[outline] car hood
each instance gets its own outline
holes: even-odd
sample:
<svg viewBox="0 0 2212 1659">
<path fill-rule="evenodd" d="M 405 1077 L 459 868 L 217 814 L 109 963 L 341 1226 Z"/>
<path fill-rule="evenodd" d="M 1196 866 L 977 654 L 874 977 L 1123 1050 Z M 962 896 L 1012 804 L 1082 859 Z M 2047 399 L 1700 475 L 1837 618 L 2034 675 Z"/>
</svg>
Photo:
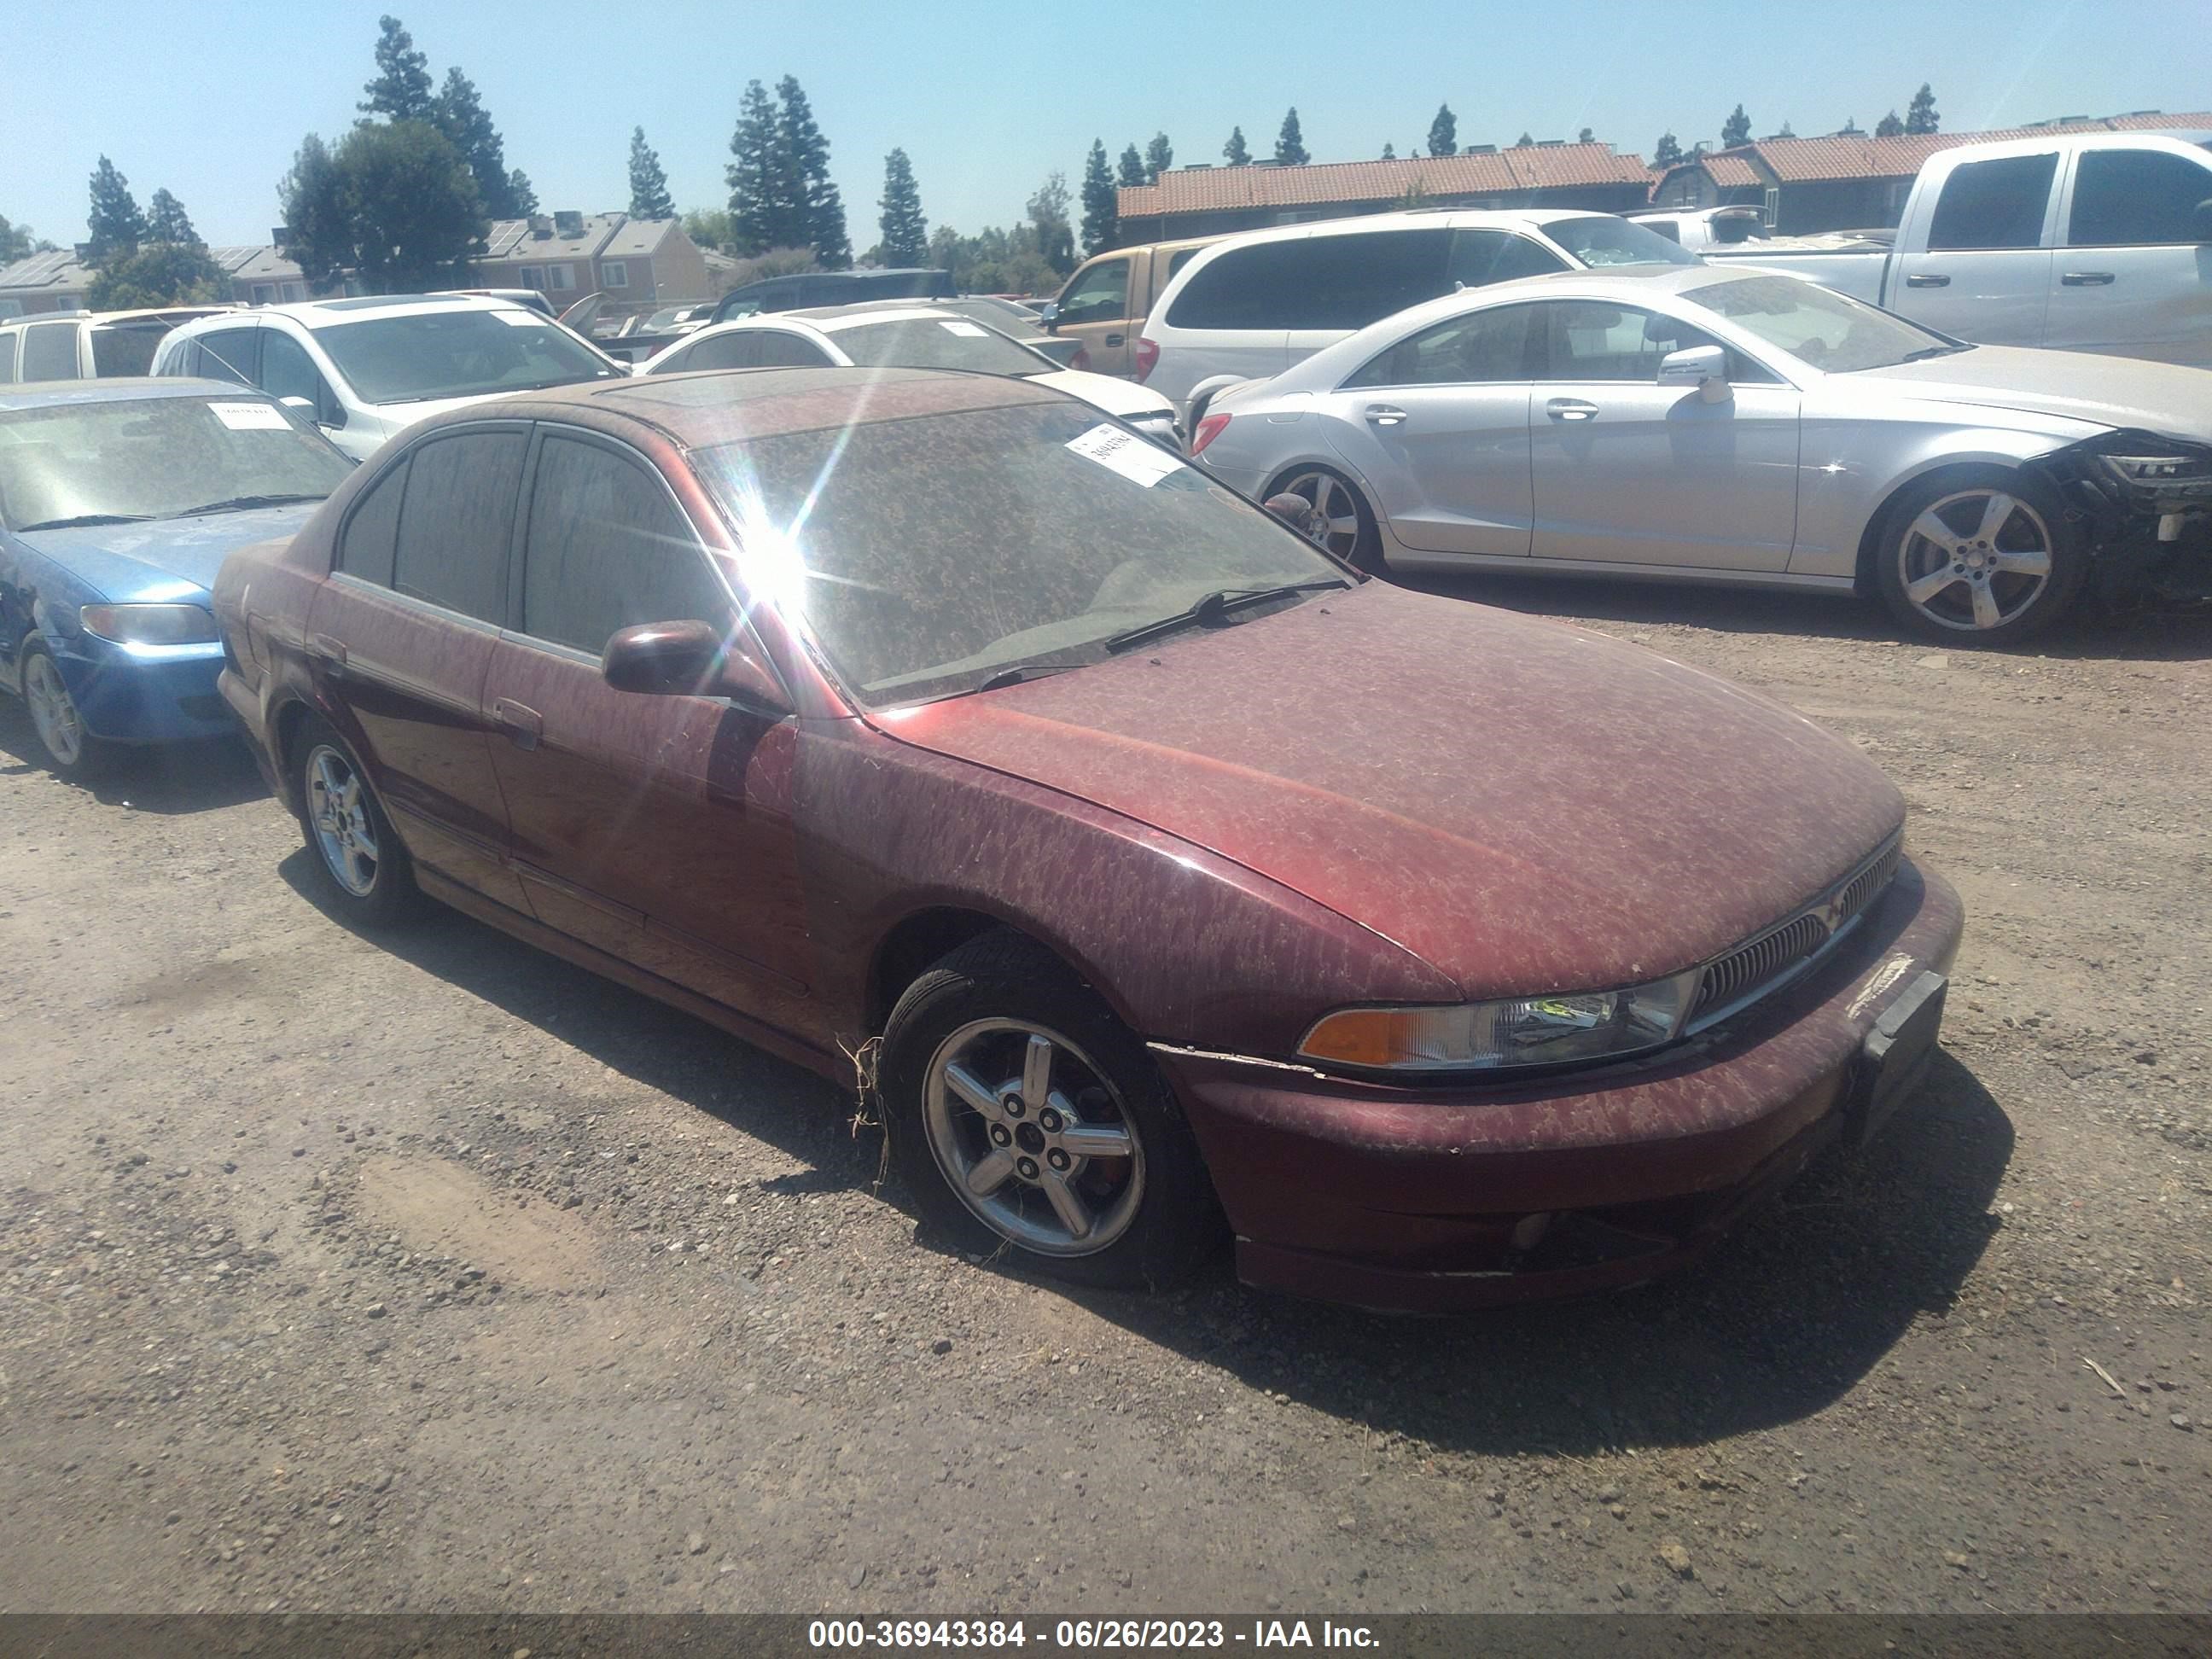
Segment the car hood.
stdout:
<svg viewBox="0 0 2212 1659">
<path fill-rule="evenodd" d="M 2114 428 L 2133 428 L 2212 442 L 2212 377 L 2203 369 L 2130 358 L 2037 349 L 1978 346 L 1969 352 L 1836 376 L 1838 380 L 1868 388 L 1887 387 L 1915 398 L 2028 412 Z"/>
<path fill-rule="evenodd" d="M 1414 951 L 1474 997 L 1606 988 L 1638 981 L 1701 963 L 1783 916 L 1851 868 L 1901 824 L 1904 803 L 1887 778 L 1852 748 L 1800 714 L 1709 674 L 1589 631 L 1372 582 L 1241 624 L 1181 636 L 1097 666 L 876 717 L 896 737 L 1085 799 L 1247 866 Z"/>
<path fill-rule="evenodd" d="M 72 571 L 110 601 L 187 599 L 185 588 L 210 589 L 224 558 L 239 548 L 292 535 L 319 506 L 319 502 L 304 502 L 271 507 L 157 520 L 143 524 L 93 526 L 21 532 L 18 539 Z"/>
<path fill-rule="evenodd" d="M 1117 417 L 1173 416 L 1173 404 L 1164 396 L 1132 381 L 1085 371 L 1064 369 L 1024 376 L 1034 384 L 1048 386 L 1079 398 Z"/>
</svg>

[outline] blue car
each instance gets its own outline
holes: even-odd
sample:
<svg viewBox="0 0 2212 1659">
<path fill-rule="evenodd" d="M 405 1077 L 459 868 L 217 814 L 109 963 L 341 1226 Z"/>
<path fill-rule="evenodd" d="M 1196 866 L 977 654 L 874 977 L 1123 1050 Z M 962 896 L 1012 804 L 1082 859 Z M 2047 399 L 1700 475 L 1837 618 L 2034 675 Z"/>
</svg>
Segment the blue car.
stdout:
<svg viewBox="0 0 2212 1659">
<path fill-rule="evenodd" d="M 0 687 L 24 698 L 36 737 L 56 773 L 82 779 L 126 747 L 218 737 L 235 730 L 215 686 L 223 654 L 210 607 L 210 588 L 226 555 L 242 545 L 289 537 L 355 465 L 327 440 L 261 391 L 213 380 L 120 379 L 0 387 Z"/>
</svg>

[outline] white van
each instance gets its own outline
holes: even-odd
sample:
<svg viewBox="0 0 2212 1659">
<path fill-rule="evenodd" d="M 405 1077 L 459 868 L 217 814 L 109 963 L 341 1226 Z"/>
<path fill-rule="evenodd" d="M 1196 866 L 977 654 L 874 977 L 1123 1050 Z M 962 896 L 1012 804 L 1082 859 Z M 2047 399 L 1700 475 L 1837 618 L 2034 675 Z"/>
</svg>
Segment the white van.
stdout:
<svg viewBox="0 0 2212 1659">
<path fill-rule="evenodd" d="M 185 307 L 103 313 L 37 313 L 15 317 L 0 324 L 0 384 L 145 375 L 162 338 L 178 326 L 204 316 L 224 314 L 229 307 Z"/>
<path fill-rule="evenodd" d="M 1178 271 L 1149 314 L 1138 356 L 1140 380 L 1172 399 L 1186 417 L 1192 391 L 1208 380 L 1269 377 L 1384 316 L 1459 289 L 1565 270 L 1701 263 L 1697 255 L 1618 216 L 1576 210 L 1454 210 L 1405 211 L 1309 223 L 1231 236 L 1199 252 Z"/>
</svg>

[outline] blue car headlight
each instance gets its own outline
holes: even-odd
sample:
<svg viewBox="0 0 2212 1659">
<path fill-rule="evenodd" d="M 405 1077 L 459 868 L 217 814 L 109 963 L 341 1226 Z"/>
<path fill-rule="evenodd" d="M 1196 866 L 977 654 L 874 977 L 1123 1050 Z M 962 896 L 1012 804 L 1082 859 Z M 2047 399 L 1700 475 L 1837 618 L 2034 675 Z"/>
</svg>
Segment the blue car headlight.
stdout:
<svg viewBox="0 0 2212 1659">
<path fill-rule="evenodd" d="M 79 609 L 79 622 L 85 630 L 103 640 L 126 645 L 165 646 L 213 642 L 219 638 L 215 621 L 210 611 L 197 605 L 166 603 L 88 605 Z"/>
</svg>

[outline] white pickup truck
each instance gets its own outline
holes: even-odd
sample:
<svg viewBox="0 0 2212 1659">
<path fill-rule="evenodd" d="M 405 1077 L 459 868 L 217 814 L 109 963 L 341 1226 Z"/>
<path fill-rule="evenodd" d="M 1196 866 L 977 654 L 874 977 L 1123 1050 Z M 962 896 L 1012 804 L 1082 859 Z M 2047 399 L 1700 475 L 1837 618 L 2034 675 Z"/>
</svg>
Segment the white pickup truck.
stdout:
<svg viewBox="0 0 2212 1659">
<path fill-rule="evenodd" d="M 1880 306 L 1941 331 L 1977 343 L 2051 347 L 2212 368 L 2212 157 L 2200 133 L 2184 137 L 2108 132 L 2069 134 L 1963 146 L 1929 157 L 1915 179 L 1893 246 L 1868 240 L 1837 251 L 1802 251 L 1757 241 L 1699 250 L 1712 264 L 1748 264 L 1797 276 Z"/>
</svg>

